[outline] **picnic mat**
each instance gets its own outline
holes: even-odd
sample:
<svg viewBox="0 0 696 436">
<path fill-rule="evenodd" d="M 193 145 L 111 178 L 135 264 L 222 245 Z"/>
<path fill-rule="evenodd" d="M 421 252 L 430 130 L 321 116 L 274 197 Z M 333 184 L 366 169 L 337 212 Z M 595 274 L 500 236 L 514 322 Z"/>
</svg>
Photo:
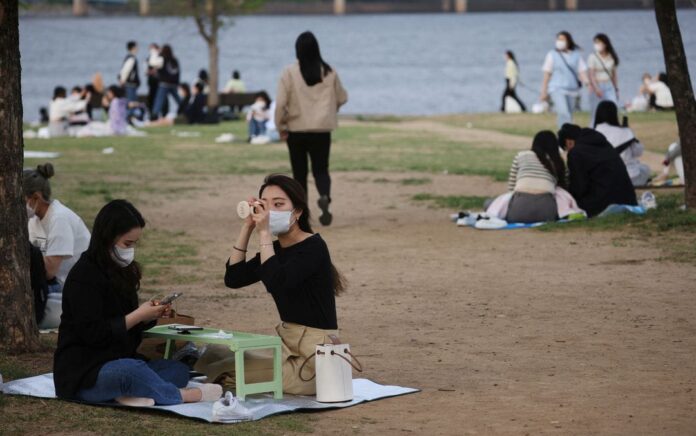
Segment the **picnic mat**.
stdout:
<svg viewBox="0 0 696 436">
<path fill-rule="evenodd" d="M 316 401 L 314 397 L 304 396 L 284 395 L 283 400 L 274 400 L 271 394 L 251 396 L 241 403 L 253 414 L 253 420 L 258 420 L 273 415 L 303 410 L 318 410 L 350 407 L 365 402 L 371 401 L 418 392 L 418 389 L 395 386 L 380 385 L 367 379 L 353 379 L 354 398 L 351 402 L 337 403 L 321 403 Z M 0 392 L 11 395 L 22 395 L 43 398 L 56 398 L 52 373 L 32 377 L 8 382 L 0 386 Z M 199 402 L 168 406 L 151 406 L 146 408 L 172 413 L 191 418 L 212 422 L 212 408 L 213 402 Z M 127 407 L 114 403 L 100 403 L 100 405 L 116 407 Z"/>
</svg>

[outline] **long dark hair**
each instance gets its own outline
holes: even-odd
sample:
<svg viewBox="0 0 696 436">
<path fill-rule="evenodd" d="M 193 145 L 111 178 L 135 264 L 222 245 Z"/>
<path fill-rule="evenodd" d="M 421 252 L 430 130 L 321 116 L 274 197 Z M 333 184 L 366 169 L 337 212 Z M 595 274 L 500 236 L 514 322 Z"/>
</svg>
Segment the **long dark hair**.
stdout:
<svg viewBox="0 0 696 436">
<path fill-rule="evenodd" d="M 296 56 L 299 62 L 301 73 L 305 82 L 308 86 L 312 86 L 318 83 L 322 82 L 324 76 L 333 70 L 321 57 L 318 41 L 312 32 L 307 31 L 300 34 L 297 39 L 295 44 Z"/>
<path fill-rule="evenodd" d="M 169 44 L 165 44 L 162 48 L 160 52 L 160 56 L 164 59 L 165 62 L 168 61 L 174 65 L 174 66 L 178 67 L 178 61 L 174 56 L 173 51 L 170 45 Z"/>
<path fill-rule="evenodd" d="M 620 127 L 618 119 L 618 110 L 616 105 L 614 102 L 604 100 L 598 105 L 595 113 L 595 117 L 594 128 L 598 125 L 604 123 L 611 124 L 609 125 Z"/>
<path fill-rule="evenodd" d="M 537 133 L 533 139 L 532 150 L 544 166 L 556 179 L 558 185 L 565 189 L 567 188 L 566 167 L 564 162 L 560 155 L 558 141 L 553 132 L 546 130 Z"/>
<path fill-rule="evenodd" d="M 571 51 L 582 48 L 580 46 L 576 44 L 572 36 L 569 32 L 564 30 L 565 31 L 562 31 L 558 32 L 557 36 L 563 35 L 566 39 L 567 43 L 567 47 L 566 48 Z"/>
<path fill-rule="evenodd" d="M 511 50 L 507 50 L 505 53 L 515 64 L 519 69 L 519 65 L 514 54 Z"/>
<path fill-rule="evenodd" d="M 310 222 L 310 212 L 307 201 L 307 196 L 305 191 L 298 181 L 292 178 L 282 174 L 271 174 L 266 177 L 259 191 L 259 197 L 261 197 L 266 187 L 271 186 L 275 186 L 281 189 L 288 197 L 292 203 L 295 209 L 303 211 L 297 221 L 300 229 L 304 232 L 314 234 Z M 331 262 L 331 268 L 334 293 L 337 296 L 341 294 L 346 290 L 347 283 L 345 278 Z"/>
<path fill-rule="evenodd" d="M 608 36 L 602 33 L 599 33 L 594 36 L 593 40 L 598 40 L 602 42 L 605 46 L 606 50 L 611 56 L 614 60 L 615 66 L 619 66 L 619 58 Z"/>
<path fill-rule="evenodd" d="M 100 210 L 95 219 L 89 246 L 86 252 L 102 270 L 106 272 L 113 281 L 117 290 L 132 297 L 139 290 L 142 273 L 140 265 L 135 261 L 125 267 L 119 266 L 112 257 L 113 250 L 117 238 L 135 228 L 145 228 L 145 222 L 139 211 L 127 200 L 118 199 L 108 203 Z"/>
</svg>

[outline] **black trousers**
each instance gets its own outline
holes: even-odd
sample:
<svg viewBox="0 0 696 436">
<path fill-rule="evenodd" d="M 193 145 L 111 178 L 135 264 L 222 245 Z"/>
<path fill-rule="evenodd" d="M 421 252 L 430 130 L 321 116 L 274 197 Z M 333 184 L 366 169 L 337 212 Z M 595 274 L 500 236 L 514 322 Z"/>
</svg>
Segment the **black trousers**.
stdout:
<svg viewBox="0 0 696 436">
<path fill-rule="evenodd" d="M 311 160 L 312 172 L 320 196 L 327 195 L 330 199 L 331 179 L 329 173 L 329 158 L 331 142 L 331 132 L 289 132 L 287 142 L 293 174 L 293 178 L 298 181 L 307 193 L 307 181 L 308 167 L 307 154 Z"/>
<path fill-rule="evenodd" d="M 521 107 L 522 111 L 526 112 L 526 107 L 522 101 L 517 97 L 515 88 L 511 88 L 509 79 L 506 79 L 506 83 L 505 90 L 502 96 L 501 111 L 505 111 L 505 97 L 509 96 L 516 100 Z"/>
</svg>

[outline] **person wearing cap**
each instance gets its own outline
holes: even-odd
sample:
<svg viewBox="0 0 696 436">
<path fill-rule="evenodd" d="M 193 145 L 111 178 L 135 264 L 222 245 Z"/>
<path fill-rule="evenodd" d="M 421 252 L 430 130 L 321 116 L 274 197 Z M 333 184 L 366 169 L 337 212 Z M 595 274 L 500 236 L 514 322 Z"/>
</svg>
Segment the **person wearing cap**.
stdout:
<svg viewBox="0 0 696 436">
<path fill-rule="evenodd" d="M 625 165 L 620 156 L 604 136 L 595 130 L 581 127 L 566 122 L 558 132 L 560 146 L 567 152 L 567 161 L 569 173 L 569 190 L 581 208 L 586 211 L 589 217 L 596 216 L 611 204 L 632 205 L 637 205 L 636 195 Z"/>
</svg>

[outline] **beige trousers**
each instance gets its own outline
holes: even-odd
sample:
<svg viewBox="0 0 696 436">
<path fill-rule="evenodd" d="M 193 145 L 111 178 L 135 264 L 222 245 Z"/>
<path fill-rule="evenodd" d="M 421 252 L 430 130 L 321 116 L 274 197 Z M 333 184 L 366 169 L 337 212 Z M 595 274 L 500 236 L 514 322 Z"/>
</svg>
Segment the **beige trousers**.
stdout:
<svg viewBox="0 0 696 436">
<path fill-rule="evenodd" d="M 303 381 L 299 375 L 300 368 L 305 360 L 314 354 L 316 345 L 332 343 L 328 335 L 338 335 L 338 330 L 323 330 L 291 323 L 283 322 L 276 326 L 276 331 L 281 338 L 283 386 L 284 393 L 302 395 L 316 395 L 316 386 L 314 378 L 307 382 Z M 235 388 L 235 369 L 234 353 L 224 346 L 218 345 L 209 345 L 205 352 L 195 364 L 193 369 L 206 375 L 210 381 L 222 384 L 226 388 Z M 272 350 L 245 352 L 245 382 L 252 383 L 270 381 L 273 376 Z M 307 380 L 315 374 L 315 359 L 313 358 L 306 363 L 301 375 Z"/>
</svg>

